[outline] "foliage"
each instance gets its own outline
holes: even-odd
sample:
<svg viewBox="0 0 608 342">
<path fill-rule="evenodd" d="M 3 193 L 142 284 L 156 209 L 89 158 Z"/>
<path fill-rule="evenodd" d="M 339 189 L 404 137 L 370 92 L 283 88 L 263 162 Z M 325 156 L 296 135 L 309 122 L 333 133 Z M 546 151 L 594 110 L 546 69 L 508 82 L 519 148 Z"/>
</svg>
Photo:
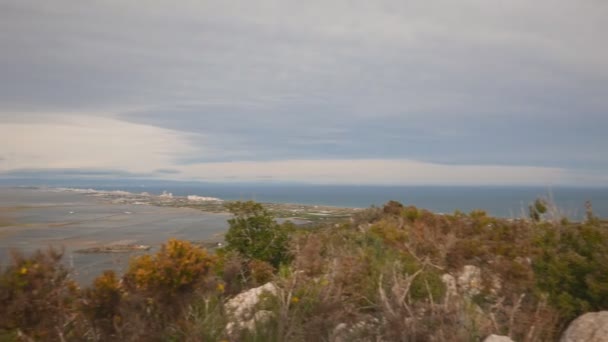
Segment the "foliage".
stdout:
<svg viewBox="0 0 608 342">
<path fill-rule="evenodd" d="M 537 245 L 541 251 L 534 263 L 534 270 L 536 274 L 539 288 L 549 294 L 550 301 L 555 305 L 566 318 L 573 318 L 577 315 L 587 311 L 604 310 L 608 308 L 608 231 L 603 227 L 589 222 L 585 224 L 573 227 L 538 227 L 542 230 L 537 240 Z"/>
<path fill-rule="evenodd" d="M 74 305 L 79 292 L 77 286 L 69 277 L 69 272 L 59 263 L 63 252 L 50 248 L 45 251 L 38 251 L 30 257 L 26 257 L 16 251 L 12 255 L 12 263 L 3 270 L 0 276 L 0 330 L 13 330 L 18 329 L 26 336 L 36 339 L 56 339 L 60 336 L 68 335 L 70 331 L 71 316 L 75 310 Z"/>
<path fill-rule="evenodd" d="M 121 287 L 120 282 L 113 271 L 105 271 L 103 274 L 95 279 L 92 286 L 84 290 L 81 295 L 83 299 L 81 309 L 84 315 L 88 320 L 93 330 L 95 335 L 102 339 L 109 339 L 115 333 L 114 324 L 120 320 L 119 308 L 123 291 Z"/>
<path fill-rule="evenodd" d="M 112 272 L 105 272 L 84 290 L 77 289 L 60 263 L 61 252 L 38 253 L 27 258 L 17 254 L 0 275 L 0 337 L 45 340 L 152 340 L 186 341 L 211 340 L 275 341 L 371 340 L 432 341 L 463 341 L 480 340 L 492 333 L 506 335 L 517 341 L 556 340 L 566 323 L 575 316 L 587 310 L 608 310 L 608 230 L 605 222 L 594 216 L 582 223 L 544 219 L 548 204 L 539 202 L 532 205 L 540 218 L 509 220 L 492 217 L 479 209 L 468 214 L 438 215 L 425 210 L 391 201 L 385 207 L 363 210 L 347 221 L 298 230 L 288 224 L 279 225 L 260 203 L 238 202 L 227 205 L 234 216 L 229 222 L 228 247 L 213 255 L 185 241 L 169 240 L 155 255 L 145 255 L 134 259 L 122 279 Z M 277 287 L 276 295 L 267 294 L 255 310 L 264 310 L 270 319 L 255 323 L 253 329 L 229 333 L 226 327 L 232 319 L 223 306 L 235 294 L 270 281 Z M 465 270 L 477 269 L 480 274 L 464 277 Z"/>
<path fill-rule="evenodd" d="M 155 256 L 143 255 L 133 260 L 128 271 L 125 276 L 126 283 L 133 289 L 150 293 L 174 294 L 189 291 L 209 274 L 215 262 L 215 257 L 209 254 L 205 251 L 185 241 L 176 240 L 172 239 L 167 242 Z"/>
<path fill-rule="evenodd" d="M 399 216 L 405 207 L 399 202 L 391 200 L 385 204 L 383 208 L 383 212 L 386 214 Z"/>
<path fill-rule="evenodd" d="M 289 231 L 294 227 L 289 223 L 281 225 L 277 223 L 272 215 L 259 203 L 250 201 L 246 202 L 237 202 L 227 203 L 226 208 L 235 216 L 228 220 L 229 225 L 229 229 L 224 238 L 228 244 L 227 249 L 237 251 L 246 258 L 251 260 L 255 259 L 268 262 L 277 268 L 281 263 L 287 263 L 291 259 L 288 253 Z"/>
<path fill-rule="evenodd" d="M 251 275 L 252 280 L 254 285 L 262 285 L 270 281 L 273 277 L 275 272 L 275 268 L 270 264 L 264 261 L 256 260 L 251 260 L 248 265 Z"/>
<path fill-rule="evenodd" d="M 539 198 L 538 197 L 533 204 L 529 205 L 529 215 L 532 220 L 537 222 L 541 220 L 542 215 L 546 213 L 547 211 L 547 202 L 543 199 Z"/>
</svg>

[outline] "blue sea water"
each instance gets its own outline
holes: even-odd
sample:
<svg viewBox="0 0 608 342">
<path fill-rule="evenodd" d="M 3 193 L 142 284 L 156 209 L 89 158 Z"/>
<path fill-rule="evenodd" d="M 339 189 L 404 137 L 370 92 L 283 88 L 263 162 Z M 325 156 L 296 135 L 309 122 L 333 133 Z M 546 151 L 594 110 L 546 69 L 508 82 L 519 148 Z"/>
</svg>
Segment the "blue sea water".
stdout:
<svg viewBox="0 0 608 342">
<path fill-rule="evenodd" d="M 131 181 L 112 184 L 72 184 L 72 186 L 102 190 L 121 190 L 138 193 L 144 191 L 153 194 L 159 194 L 166 191 L 178 196 L 195 195 L 216 197 L 226 200 L 255 200 L 261 202 L 288 203 L 364 208 L 373 205 L 380 206 L 390 200 L 396 200 L 406 205 L 413 205 L 436 212 L 449 213 L 459 210 L 465 212 L 477 209 L 482 209 L 495 216 L 514 218 L 526 215 L 528 205 L 539 197 L 550 197 L 563 214 L 573 219 L 582 219 L 585 214 L 585 201 L 591 201 L 595 214 L 604 218 L 608 218 L 608 188 L 536 187 L 497 187 L 493 186 L 477 187 L 455 186 L 407 186 L 331 185 L 280 184 L 272 183 L 248 184 L 187 183 L 173 182 L 168 183 Z"/>
</svg>

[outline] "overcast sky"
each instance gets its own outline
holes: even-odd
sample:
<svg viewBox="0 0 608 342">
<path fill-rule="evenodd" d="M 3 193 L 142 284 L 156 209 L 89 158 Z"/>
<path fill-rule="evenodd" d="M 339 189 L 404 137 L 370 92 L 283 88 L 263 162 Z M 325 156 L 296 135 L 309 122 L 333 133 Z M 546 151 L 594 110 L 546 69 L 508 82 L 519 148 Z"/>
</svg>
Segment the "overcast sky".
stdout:
<svg viewBox="0 0 608 342">
<path fill-rule="evenodd" d="M 164 1 L 0 0 L 0 177 L 45 176 L 130 177 L 216 181 L 280 181 L 369 184 L 467 184 L 608 185 L 608 0 L 572 0 L 318 1 Z"/>
</svg>

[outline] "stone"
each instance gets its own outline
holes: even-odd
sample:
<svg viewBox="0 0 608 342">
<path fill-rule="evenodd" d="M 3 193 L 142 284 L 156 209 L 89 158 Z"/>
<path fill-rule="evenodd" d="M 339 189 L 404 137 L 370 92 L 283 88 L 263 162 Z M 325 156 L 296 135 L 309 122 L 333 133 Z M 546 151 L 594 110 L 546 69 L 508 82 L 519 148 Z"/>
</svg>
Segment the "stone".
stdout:
<svg viewBox="0 0 608 342">
<path fill-rule="evenodd" d="M 226 330 L 229 336 L 234 336 L 237 330 L 243 330 L 254 331 L 257 324 L 263 324 L 269 321 L 273 318 L 273 312 L 265 310 L 261 310 L 256 312 L 251 319 L 240 321 L 233 322 L 229 322 L 226 327 Z"/>
<path fill-rule="evenodd" d="M 462 270 L 458 275 L 457 280 L 457 284 L 460 290 L 460 292 L 470 297 L 474 296 L 480 293 L 482 286 L 481 271 L 479 267 L 471 265 L 465 265 Z"/>
<path fill-rule="evenodd" d="M 446 273 L 441 276 L 441 281 L 445 284 L 446 288 L 446 296 L 450 298 L 458 296 L 458 291 L 457 287 L 456 278 L 455 277 L 451 275 Z"/>
<path fill-rule="evenodd" d="M 267 283 L 263 285 L 246 291 L 239 294 L 227 302 L 225 305 L 226 310 L 230 317 L 230 323 L 227 324 L 226 329 L 228 335 L 233 335 L 238 330 L 244 329 L 253 330 L 255 327 L 256 323 L 263 323 L 268 321 L 272 316 L 272 312 L 264 310 L 256 311 L 256 307 L 261 300 L 264 293 L 272 295 L 278 295 L 278 288 L 272 283 Z"/>
<path fill-rule="evenodd" d="M 483 342 L 514 342 L 511 338 L 507 336 L 499 335 L 491 334 L 493 335 L 490 335 L 483 340 Z"/>
<path fill-rule="evenodd" d="M 608 311 L 587 313 L 577 318 L 571 322 L 566 330 L 562 335 L 560 342 L 608 342 Z"/>
</svg>

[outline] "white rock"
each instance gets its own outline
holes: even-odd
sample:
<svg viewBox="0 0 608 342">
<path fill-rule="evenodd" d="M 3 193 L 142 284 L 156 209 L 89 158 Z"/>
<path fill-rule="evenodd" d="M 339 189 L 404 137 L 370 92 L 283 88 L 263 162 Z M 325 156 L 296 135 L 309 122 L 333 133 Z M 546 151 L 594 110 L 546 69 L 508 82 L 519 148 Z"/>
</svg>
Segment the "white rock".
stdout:
<svg viewBox="0 0 608 342">
<path fill-rule="evenodd" d="M 459 274 L 457 280 L 457 284 L 459 288 L 461 293 L 470 296 L 475 296 L 481 292 L 482 281 L 481 276 L 481 271 L 479 267 L 471 265 L 465 265 L 462 270 Z"/>
<path fill-rule="evenodd" d="M 239 294 L 227 302 L 225 305 L 226 310 L 231 318 L 231 322 L 227 324 L 226 329 L 228 334 L 231 335 L 235 332 L 235 329 L 247 329 L 251 330 L 255 328 L 255 324 L 259 322 L 266 322 L 272 316 L 272 312 L 263 310 L 255 312 L 256 306 L 260 301 L 262 294 L 267 293 L 275 296 L 278 292 L 278 288 L 272 283 L 267 283 L 259 287 L 254 288 Z"/>
<path fill-rule="evenodd" d="M 260 310 L 255 313 L 251 319 L 243 321 L 233 322 L 229 322 L 226 327 L 226 332 L 227 330 L 228 335 L 234 335 L 236 331 L 235 330 L 239 330 L 246 329 L 244 330 L 254 331 L 258 323 L 262 324 L 268 322 L 273 316 L 273 312 L 265 310 Z"/>
<path fill-rule="evenodd" d="M 515 342 L 510 338 L 506 336 L 492 334 L 485 338 L 483 342 Z"/>
<path fill-rule="evenodd" d="M 458 296 L 457 284 L 456 281 L 455 277 L 449 274 L 443 274 L 441 278 L 443 282 L 446 286 L 446 293 L 447 297 L 453 297 Z"/>
<path fill-rule="evenodd" d="M 587 313 L 579 317 L 572 322 L 570 324 L 561 337 L 560 342 L 608 342 L 608 311 L 602 311 L 600 312 Z"/>
</svg>

